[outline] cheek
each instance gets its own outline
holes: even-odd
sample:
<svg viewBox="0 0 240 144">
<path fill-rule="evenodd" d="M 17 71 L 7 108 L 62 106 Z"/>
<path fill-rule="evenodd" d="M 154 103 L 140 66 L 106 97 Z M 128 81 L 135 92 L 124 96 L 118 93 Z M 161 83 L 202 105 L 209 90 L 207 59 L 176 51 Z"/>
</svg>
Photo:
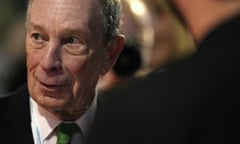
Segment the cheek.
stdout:
<svg viewBox="0 0 240 144">
<path fill-rule="evenodd" d="M 74 90 L 77 94 L 80 91 L 84 90 L 84 88 L 94 85 L 95 82 L 98 78 L 100 72 L 101 66 L 101 61 L 98 60 L 100 59 L 94 59 L 93 57 L 89 56 L 84 56 L 80 57 L 74 57 L 68 58 L 70 57 L 63 59 L 66 61 L 64 62 L 65 68 L 72 77 L 74 80 Z"/>
<path fill-rule="evenodd" d="M 28 72 L 32 71 L 39 63 L 41 59 L 42 55 L 42 50 L 38 49 L 39 50 L 28 48 L 26 48 L 27 64 L 27 66 Z"/>
<path fill-rule="evenodd" d="M 88 61 L 86 57 L 85 56 L 79 57 L 70 57 L 68 56 L 63 58 L 64 68 L 71 77 L 72 77 L 73 81 L 73 89 L 77 89 L 75 88 L 78 87 L 79 83 L 84 83 L 82 82 L 85 77 L 84 74 L 86 73 L 87 69 Z"/>
<path fill-rule="evenodd" d="M 39 64 L 41 58 L 41 54 L 40 50 L 36 50 L 28 48 L 26 49 L 27 63 L 27 78 L 29 90 L 30 95 L 34 96 L 34 93 L 36 93 L 35 89 L 36 83 L 35 78 L 34 80 L 33 73 L 34 73 L 36 69 Z"/>
</svg>

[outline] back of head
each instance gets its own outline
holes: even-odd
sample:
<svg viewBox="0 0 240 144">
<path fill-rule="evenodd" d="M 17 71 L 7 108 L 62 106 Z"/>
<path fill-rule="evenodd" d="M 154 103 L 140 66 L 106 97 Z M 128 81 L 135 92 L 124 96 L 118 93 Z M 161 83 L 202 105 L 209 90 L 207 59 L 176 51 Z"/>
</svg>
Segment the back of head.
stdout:
<svg viewBox="0 0 240 144">
<path fill-rule="evenodd" d="M 177 14 L 184 22 L 190 30 L 194 38 L 198 43 L 201 42 L 208 32 L 218 25 L 222 23 L 222 22 L 240 12 L 240 1 L 238 0 L 169 0 L 171 6 L 176 10 Z"/>
<path fill-rule="evenodd" d="M 154 32 L 154 43 L 152 47 L 150 56 L 150 60 L 148 64 L 148 69 L 153 70 L 157 68 L 162 68 L 174 61 L 181 59 L 195 51 L 195 47 L 191 36 L 188 31 L 182 24 L 179 20 L 174 14 L 168 3 L 169 0 L 142 0 L 145 2 L 151 13 Z"/>
</svg>

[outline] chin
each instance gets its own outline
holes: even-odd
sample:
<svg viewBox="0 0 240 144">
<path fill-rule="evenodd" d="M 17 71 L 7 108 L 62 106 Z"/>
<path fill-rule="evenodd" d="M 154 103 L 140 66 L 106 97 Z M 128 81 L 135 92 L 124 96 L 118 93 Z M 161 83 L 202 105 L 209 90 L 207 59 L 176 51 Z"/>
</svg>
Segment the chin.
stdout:
<svg viewBox="0 0 240 144">
<path fill-rule="evenodd" d="M 42 107 L 49 110 L 62 110 L 66 108 L 70 105 L 71 101 L 70 97 L 65 95 L 66 96 L 63 96 L 59 97 L 61 96 L 56 97 L 51 95 L 41 94 L 36 94 L 38 95 L 34 95 L 36 96 L 32 98 Z"/>
</svg>

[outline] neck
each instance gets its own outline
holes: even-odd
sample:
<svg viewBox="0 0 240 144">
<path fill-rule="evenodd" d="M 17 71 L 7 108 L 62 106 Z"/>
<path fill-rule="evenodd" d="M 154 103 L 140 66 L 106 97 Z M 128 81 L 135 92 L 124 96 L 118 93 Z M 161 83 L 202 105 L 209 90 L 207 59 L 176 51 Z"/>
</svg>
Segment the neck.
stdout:
<svg viewBox="0 0 240 144">
<path fill-rule="evenodd" d="M 208 32 L 221 23 L 232 16 L 240 12 L 240 1 L 232 0 L 173 0 L 173 2 L 185 21 L 185 22 L 189 28 L 193 36 L 197 43 L 201 42 L 204 38 Z"/>
<path fill-rule="evenodd" d="M 47 109 L 39 105 L 38 104 L 38 108 L 37 106 L 39 112 L 42 116 L 47 117 L 53 119 L 64 121 L 74 121 L 81 117 L 86 110 L 81 111 L 73 113 L 74 112 L 69 113 L 71 112 L 57 111 L 55 111 Z"/>
<path fill-rule="evenodd" d="M 60 120 L 67 121 L 74 121 L 81 117 L 84 113 L 86 110 L 87 112 L 87 107 L 86 109 L 79 111 L 75 112 L 65 111 L 53 111 L 52 114 L 54 114 L 55 117 Z"/>
</svg>

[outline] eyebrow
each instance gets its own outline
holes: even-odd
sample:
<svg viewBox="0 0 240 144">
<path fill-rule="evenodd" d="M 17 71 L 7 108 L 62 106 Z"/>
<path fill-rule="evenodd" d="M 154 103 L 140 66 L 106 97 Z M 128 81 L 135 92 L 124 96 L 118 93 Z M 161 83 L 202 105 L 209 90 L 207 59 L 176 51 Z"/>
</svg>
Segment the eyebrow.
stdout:
<svg viewBox="0 0 240 144">
<path fill-rule="evenodd" d="M 45 31 L 45 30 L 44 26 L 37 24 L 36 24 L 32 22 L 28 22 L 27 25 L 27 29 L 36 29 L 41 31 Z"/>
<path fill-rule="evenodd" d="M 77 28 L 79 29 L 75 28 L 77 29 L 74 28 L 68 27 L 59 33 L 62 35 L 66 35 L 73 34 L 84 36 L 88 38 L 89 40 L 90 33 L 85 29 Z M 29 22 L 27 28 L 28 29 L 33 29 L 41 31 L 46 32 L 46 30 L 44 26 L 40 24 L 37 24 L 33 22 Z"/>
<path fill-rule="evenodd" d="M 87 30 L 81 29 L 76 29 L 66 28 L 66 30 L 65 28 L 63 32 L 60 32 L 65 35 L 72 34 L 77 34 L 80 35 L 78 34 L 85 36 L 89 37 L 87 36 L 89 36 L 89 32 L 85 31 Z"/>
<path fill-rule="evenodd" d="M 76 29 L 70 27 L 66 27 L 68 28 L 64 29 L 64 33 L 72 33 L 76 32 L 86 34 L 88 34 L 88 32 L 84 29 L 77 28 L 79 29 L 76 28 Z M 40 29 L 41 30 L 45 30 L 44 26 L 43 26 L 40 24 L 36 24 L 33 22 L 29 22 L 27 26 L 29 27 L 27 28 L 31 27 L 30 28 Z"/>
</svg>

